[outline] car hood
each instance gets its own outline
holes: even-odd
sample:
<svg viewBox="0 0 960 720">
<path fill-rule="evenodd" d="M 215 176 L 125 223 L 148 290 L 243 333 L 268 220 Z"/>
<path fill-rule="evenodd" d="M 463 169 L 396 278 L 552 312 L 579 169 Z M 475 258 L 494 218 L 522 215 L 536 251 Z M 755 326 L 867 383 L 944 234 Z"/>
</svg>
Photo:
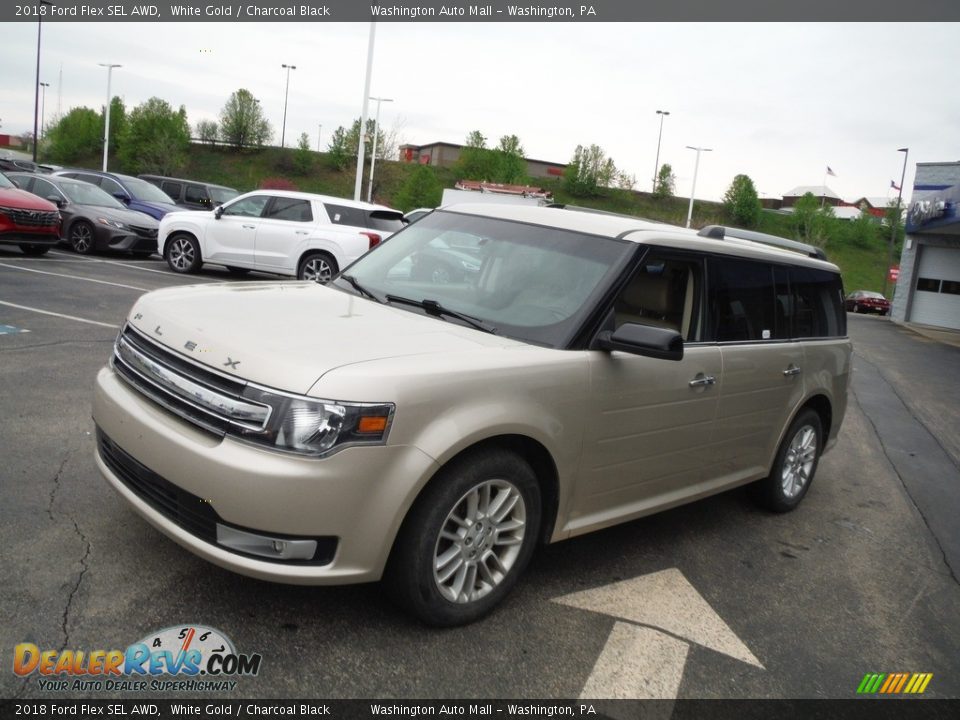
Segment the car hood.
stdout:
<svg viewBox="0 0 960 720">
<path fill-rule="evenodd" d="M 83 208 L 88 214 L 127 224 L 141 227 L 154 228 L 158 228 L 158 221 L 144 213 L 127 209 L 112 208 L 103 206 L 83 205 L 78 205 L 77 208 Z"/>
<path fill-rule="evenodd" d="M 18 188 L 0 188 L 0 206 L 14 207 L 19 209 L 34 210 L 49 212 L 58 210 L 57 206 L 52 203 L 29 192 Z"/>
<path fill-rule="evenodd" d="M 267 283 L 238 283 L 169 288 L 146 294 L 131 309 L 128 322 L 150 338 L 191 359 L 241 379 L 304 395 L 324 374 L 336 368 L 356 363 L 405 356 L 460 352 L 473 353 L 482 348 L 516 346 L 522 343 L 373 301 L 313 283 L 275 282 Z"/>
</svg>

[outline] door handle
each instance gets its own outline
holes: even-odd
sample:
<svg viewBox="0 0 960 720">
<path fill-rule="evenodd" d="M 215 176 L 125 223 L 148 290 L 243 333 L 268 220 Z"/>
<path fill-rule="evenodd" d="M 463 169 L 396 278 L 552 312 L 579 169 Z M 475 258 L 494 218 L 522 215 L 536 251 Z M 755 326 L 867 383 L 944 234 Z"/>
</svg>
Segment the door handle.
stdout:
<svg viewBox="0 0 960 720">
<path fill-rule="evenodd" d="M 693 380 L 689 381 L 689 387 L 701 387 L 714 385 L 717 379 L 713 376 L 708 376 L 701 373 L 696 376 Z"/>
<path fill-rule="evenodd" d="M 247 229 L 254 229 L 257 227 L 254 225 L 248 225 L 244 224 L 243 226 L 242 224 L 242 228 Z"/>
<path fill-rule="evenodd" d="M 783 376 L 792 376 L 797 375 L 801 373 L 801 368 L 795 365 L 791 364 L 788 368 L 783 371 Z"/>
<path fill-rule="evenodd" d="M 308 235 L 311 233 L 308 231 L 295 231 L 295 234 L 300 235 Z"/>
</svg>

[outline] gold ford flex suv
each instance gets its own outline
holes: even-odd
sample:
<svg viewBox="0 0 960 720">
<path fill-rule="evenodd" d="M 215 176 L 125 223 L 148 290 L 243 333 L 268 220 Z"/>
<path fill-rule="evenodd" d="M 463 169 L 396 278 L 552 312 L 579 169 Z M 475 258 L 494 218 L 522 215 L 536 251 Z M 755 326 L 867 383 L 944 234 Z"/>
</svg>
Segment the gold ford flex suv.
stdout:
<svg viewBox="0 0 960 720">
<path fill-rule="evenodd" d="M 631 218 L 558 209 L 465 204 L 430 214 L 362 257 L 326 285 L 309 282 L 245 283 L 169 288 L 144 295 L 131 310 L 107 366 L 97 376 L 94 401 L 99 469 L 118 493 L 155 527 L 191 551 L 220 566 L 261 579 L 300 584 L 339 584 L 383 579 L 393 596 L 421 619 L 440 626 L 469 622 L 490 610 L 512 589 L 538 543 L 559 541 L 752 482 L 770 510 L 791 511 L 809 490 L 821 454 L 835 442 L 845 411 L 851 356 L 839 270 L 808 245 L 716 227 L 690 231 Z"/>
</svg>

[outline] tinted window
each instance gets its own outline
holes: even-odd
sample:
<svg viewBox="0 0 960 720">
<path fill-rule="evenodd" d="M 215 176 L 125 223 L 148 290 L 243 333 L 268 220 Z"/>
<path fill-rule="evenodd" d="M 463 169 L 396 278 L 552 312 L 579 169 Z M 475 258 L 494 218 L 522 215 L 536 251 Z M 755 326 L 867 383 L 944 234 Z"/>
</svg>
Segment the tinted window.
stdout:
<svg viewBox="0 0 960 720">
<path fill-rule="evenodd" d="M 713 334 L 717 341 L 723 342 L 774 339 L 776 332 L 774 305 L 776 300 L 772 266 L 765 263 L 735 259 L 717 258 L 711 260 L 711 299 Z"/>
<path fill-rule="evenodd" d="M 199 185 L 187 185 L 184 197 L 185 201 L 189 203 L 203 204 L 205 205 L 210 203 L 205 188 Z"/>
<path fill-rule="evenodd" d="M 335 224 L 357 227 L 366 227 L 365 214 L 362 209 L 343 206 L 326 204 L 325 207 L 331 222 Z"/>
<path fill-rule="evenodd" d="M 115 196 L 119 195 L 124 196 L 128 196 L 128 194 L 119 183 L 109 178 L 102 177 L 98 178 L 100 187 L 109 194 Z M 87 179 L 82 177 L 79 179 Z"/>
<path fill-rule="evenodd" d="M 45 180 L 38 178 L 33 180 L 31 192 L 41 197 L 46 199 L 52 196 L 56 196 L 58 198 L 62 198 L 62 194 L 58 190 L 53 184 Z"/>
<path fill-rule="evenodd" d="M 960 295 L 960 281 L 956 281 L 944 280 L 941 286 L 941 293 L 950 294 L 955 294 Z"/>
<path fill-rule="evenodd" d="M 260 217 L 262 212 L 270 197 L 267 195 L 254 195 L 235 202 L 229 205 L 224 207 L 223 215 L 231 216 Z"/>
<path fill-rule="evenodd" d="M 34 178 L 27 176 L 17 176 L 11 179 L 0 173 L 0 188 L 11 188 L 18 187 L 24 190 L 31 191 Z"/>
<path fill-rule="evenodd" d="M 166 181 L 161 184 L 162 190 L 173 199 L 179 198 L 182 190 L 182 184 L 174 182 Z"/>
<path fill-rule="evenodd" d="M 826 271 L 805 267 L 791 267 L 789 271 L 791 288 L 794 304 L 793 321 L 795 338 L 843 336 L 846 332 L 845 317 L 842 305 L 842 285 L 838 275 Z"/>
<path fill-rule="evenodd" d="M 302 222 L 312 222 L 313 218 L 310 201 L 297 198 L 274 197 L 270 205 L 264 215 L 265 218 Z"/>
<path fill-rule="evenodd" d="M 615 302 L 615 327 L 627 323 L 634 323 L 669 329 L 680 333 L 686 342 L 695 342 L 701 339 L 701 327 L 702 263 L 698 261 L 659 258 L 655 255 L 647 261 L 631 279 Z"/>
<path fill-rule="evenodd" d="M 404 227 L 403 216 L 400 212 L 382 211 L 371 211 L 367 213 L 368 219 L 366 225 L 368 228 L 392 233 L 398 231 Z"/>
<path fill-rule="evenodd" d="M 917 282 L 917 291 L 939 292 L 940 288 L 940 279 L 924 278 L 919 278 Z"/>
</svg>

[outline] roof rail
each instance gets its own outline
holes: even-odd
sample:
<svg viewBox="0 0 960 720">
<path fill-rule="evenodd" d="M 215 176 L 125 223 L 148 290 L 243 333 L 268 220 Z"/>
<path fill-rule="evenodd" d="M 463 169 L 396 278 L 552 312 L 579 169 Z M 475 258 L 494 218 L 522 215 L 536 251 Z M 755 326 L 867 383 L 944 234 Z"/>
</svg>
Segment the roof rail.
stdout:
<svg viewBox="0 0 960 720">
<path fill-rule="evenodd" d="M 697 235 L 718 240 L 723 240 L 727 238 L 745 240 L 778 247 L 802 253 L 810 257 L 822 260 L 827 260 L 825 252 L 821 249 L 812 245 L 768 234 L 748 230 L 717 225 L 709 225 L 702 228 Z"/>
</svg>

